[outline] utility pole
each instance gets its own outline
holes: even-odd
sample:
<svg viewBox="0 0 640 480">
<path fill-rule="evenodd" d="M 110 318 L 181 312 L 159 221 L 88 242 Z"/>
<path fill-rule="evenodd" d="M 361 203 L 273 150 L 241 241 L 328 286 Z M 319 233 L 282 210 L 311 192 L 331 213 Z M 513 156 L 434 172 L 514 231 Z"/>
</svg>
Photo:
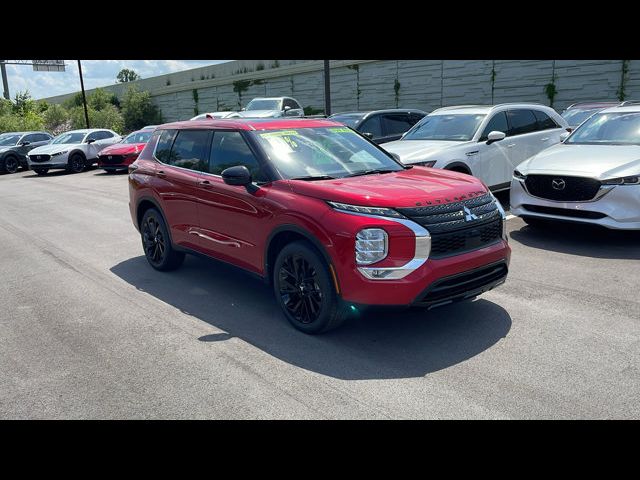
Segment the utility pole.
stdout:
<svg viewBox="0 0 640 480">
<path fill-rule="evenodd" d="M 5 60 L 0 60 L 0 67 L 3 85 L 3 95 L 5 99 L 10 99 L 8 84 L 7 75 L 6 71 Z"/>
<path fill-rule="evenodd" d="M 329 60 L 324 60 L 324 86 L 325 114 L 327 117 L 331 115 L 331 107 L 330 84 L 330 69 Z"/>
<path fill-rule="evenodd" d="M 83 102 L 86 125 L 87 130 L 88 129 L 90 128 L 89 121 L 85 92 L 83 78 L 81 65 L 81 61 L 77 59 L 79 72 L 82 94 Z"/>
</svg>

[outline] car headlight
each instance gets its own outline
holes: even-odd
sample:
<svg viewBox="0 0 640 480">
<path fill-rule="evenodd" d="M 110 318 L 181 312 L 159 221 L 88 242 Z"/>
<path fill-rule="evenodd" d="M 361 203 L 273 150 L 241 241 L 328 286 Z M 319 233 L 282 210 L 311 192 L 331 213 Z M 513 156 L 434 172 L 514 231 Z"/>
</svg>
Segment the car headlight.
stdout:
<svg viewBox="0 0 640 480">
<path fill-rule="evenodd" d="M 637 176 L 630 176 L 611 179 L 602 181 L 602 185 L 636 185 L 640 184 L 640 176 L 636 175 Z"/>
<path fill-rule="evenodd" d="M 377 228 L 368 228 L 360 231 L 356 234 L 355 253 L 356 263 L 359 265 L 367 265 L 381 261 L 387 256 L 388 250 L 388 235 L 383 229 Z"/>
<path fill-rule="evenodd" d="M 341 211 L 366 214 L 372 215 L 389 217 L 398 218 L 404 218 L 404 216 L 394 210 L 389 208 L 373 207 L 360 206 L 352 205 L 328 201 L 330 202 L 326 202 L 335 209 Z"/>
<path fill-rule="evenodd" d="M 416 166 L 433 167 L 437 162 L 437 160 L 435 161 L 427 161 L 412 163 L 409 165 Z"/>
<path fill-rule="evenodd" d="M 69 152 L 67 151 L 63 151 L 59 152 L 53 153 L 51 155 L 52 157 L 55 156 L 66 154 Z"/>
<path fill-rule="evenodd" d="M 522 181 L 526 180 L 527 177 L 516 169 L 513 173 L 513 177 L 518 180 Z"/>
</svg>

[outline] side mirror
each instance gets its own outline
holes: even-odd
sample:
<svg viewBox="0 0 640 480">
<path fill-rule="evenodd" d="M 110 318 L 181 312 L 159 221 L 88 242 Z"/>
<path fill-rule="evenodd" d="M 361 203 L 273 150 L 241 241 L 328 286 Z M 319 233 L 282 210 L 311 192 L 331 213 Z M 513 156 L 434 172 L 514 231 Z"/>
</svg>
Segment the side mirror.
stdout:
<svg viewBox="0 0 640 480">
<path fill-rule="evenodd" d="M 243 107 L 243 109 L 242 107 L 240 111 L 246 111 L 246 107 Z"/>
<path fill-rule="evenodd" d="M 31 142 L 27 141 L 24 141 L 20 143 L 20 146 L 26 146 L 30 145 Z"/>
<path fill-rule="evenodd" d="M 563 132 L 560 136 L 560 142 L 563 142 L 569 137 L 570 133 L 568 132 Z"/>
<path fill-rule="evenodd" d="M 507 135 L 503 132 L 497 131 L 491 131 L 488 135 L 486 143 L 488 145 L 495 142 L 503 140 L 506 136 Z"/>
<path fill-rule="evenodd" d="M 290 106 L 284 106 L 283 111 L 285 112 L 287 112 L 292 109 L 291 108 Z"/>
<path fill-rule="evenodd" d="M 86 143 L 89 144 L 93 143 L 97 140 L 94 138 L 90 138 L 86 140 Z"/>
<path fill-rule="evenodd" d="M 234 186 L 244 186 L 250 194 L 254 192 L 259 188 L 252 184 L 252 176 L 247 167 L 241 165 L 239 166 L 230 167 L 222 171 L 222 179 L 226 184 Z"/>
</svg>

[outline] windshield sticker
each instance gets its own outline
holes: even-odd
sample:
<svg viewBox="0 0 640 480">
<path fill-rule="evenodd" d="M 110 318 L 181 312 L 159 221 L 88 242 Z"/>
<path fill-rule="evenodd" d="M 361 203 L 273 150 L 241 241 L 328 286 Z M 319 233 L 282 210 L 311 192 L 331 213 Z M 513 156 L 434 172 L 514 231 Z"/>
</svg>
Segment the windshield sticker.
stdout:
<svg viewBox="0 0 640 480">
<path fill-rule="evenodd" d="M 262 133 L 260 133 L 260 136 L 264 138 L 275 137 L 285 136 L 298 135 L 298 131 L 296 130 L 284 130 L 282 131 L 274 131 Z"/>
<path fill-rule="evenodd" d="M 328 130 L 335 133 L 355 133 L 353 130 L 347 127 L 335 127 L 333 128 L 329 128 Z"/>
</svg>

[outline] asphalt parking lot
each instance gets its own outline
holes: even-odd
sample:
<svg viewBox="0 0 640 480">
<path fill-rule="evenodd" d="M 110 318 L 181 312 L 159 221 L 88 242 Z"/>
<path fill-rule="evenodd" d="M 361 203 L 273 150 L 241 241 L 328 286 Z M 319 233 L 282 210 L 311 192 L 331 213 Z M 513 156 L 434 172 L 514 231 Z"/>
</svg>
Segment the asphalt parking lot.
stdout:
<svg viewBox="0 0 640 480">
<path fill-rule="evenodd" d="M 504 285 L 471 302 L 426 311 L 373 311 L 353 318 L 344 328 L 319 336 L 307 336 L 291 328 L 281 313 L 268 287 L 238 270 L 214 261 L 188 257 L 181 271 L 157 273 L 147 263 L 128 211 L 127 176 L 92 170 L 76 175 L 57 172 L 41 178 L 28 171 L 0 177 L 0 418 L 482 418 L 639 418 L 640 409 L 640 233 L 615 232 L 565 226 L 548 231 L 533 230 L 516 217 L 507 221 L 513 254 L 510 275 Z"/>
</svg>

